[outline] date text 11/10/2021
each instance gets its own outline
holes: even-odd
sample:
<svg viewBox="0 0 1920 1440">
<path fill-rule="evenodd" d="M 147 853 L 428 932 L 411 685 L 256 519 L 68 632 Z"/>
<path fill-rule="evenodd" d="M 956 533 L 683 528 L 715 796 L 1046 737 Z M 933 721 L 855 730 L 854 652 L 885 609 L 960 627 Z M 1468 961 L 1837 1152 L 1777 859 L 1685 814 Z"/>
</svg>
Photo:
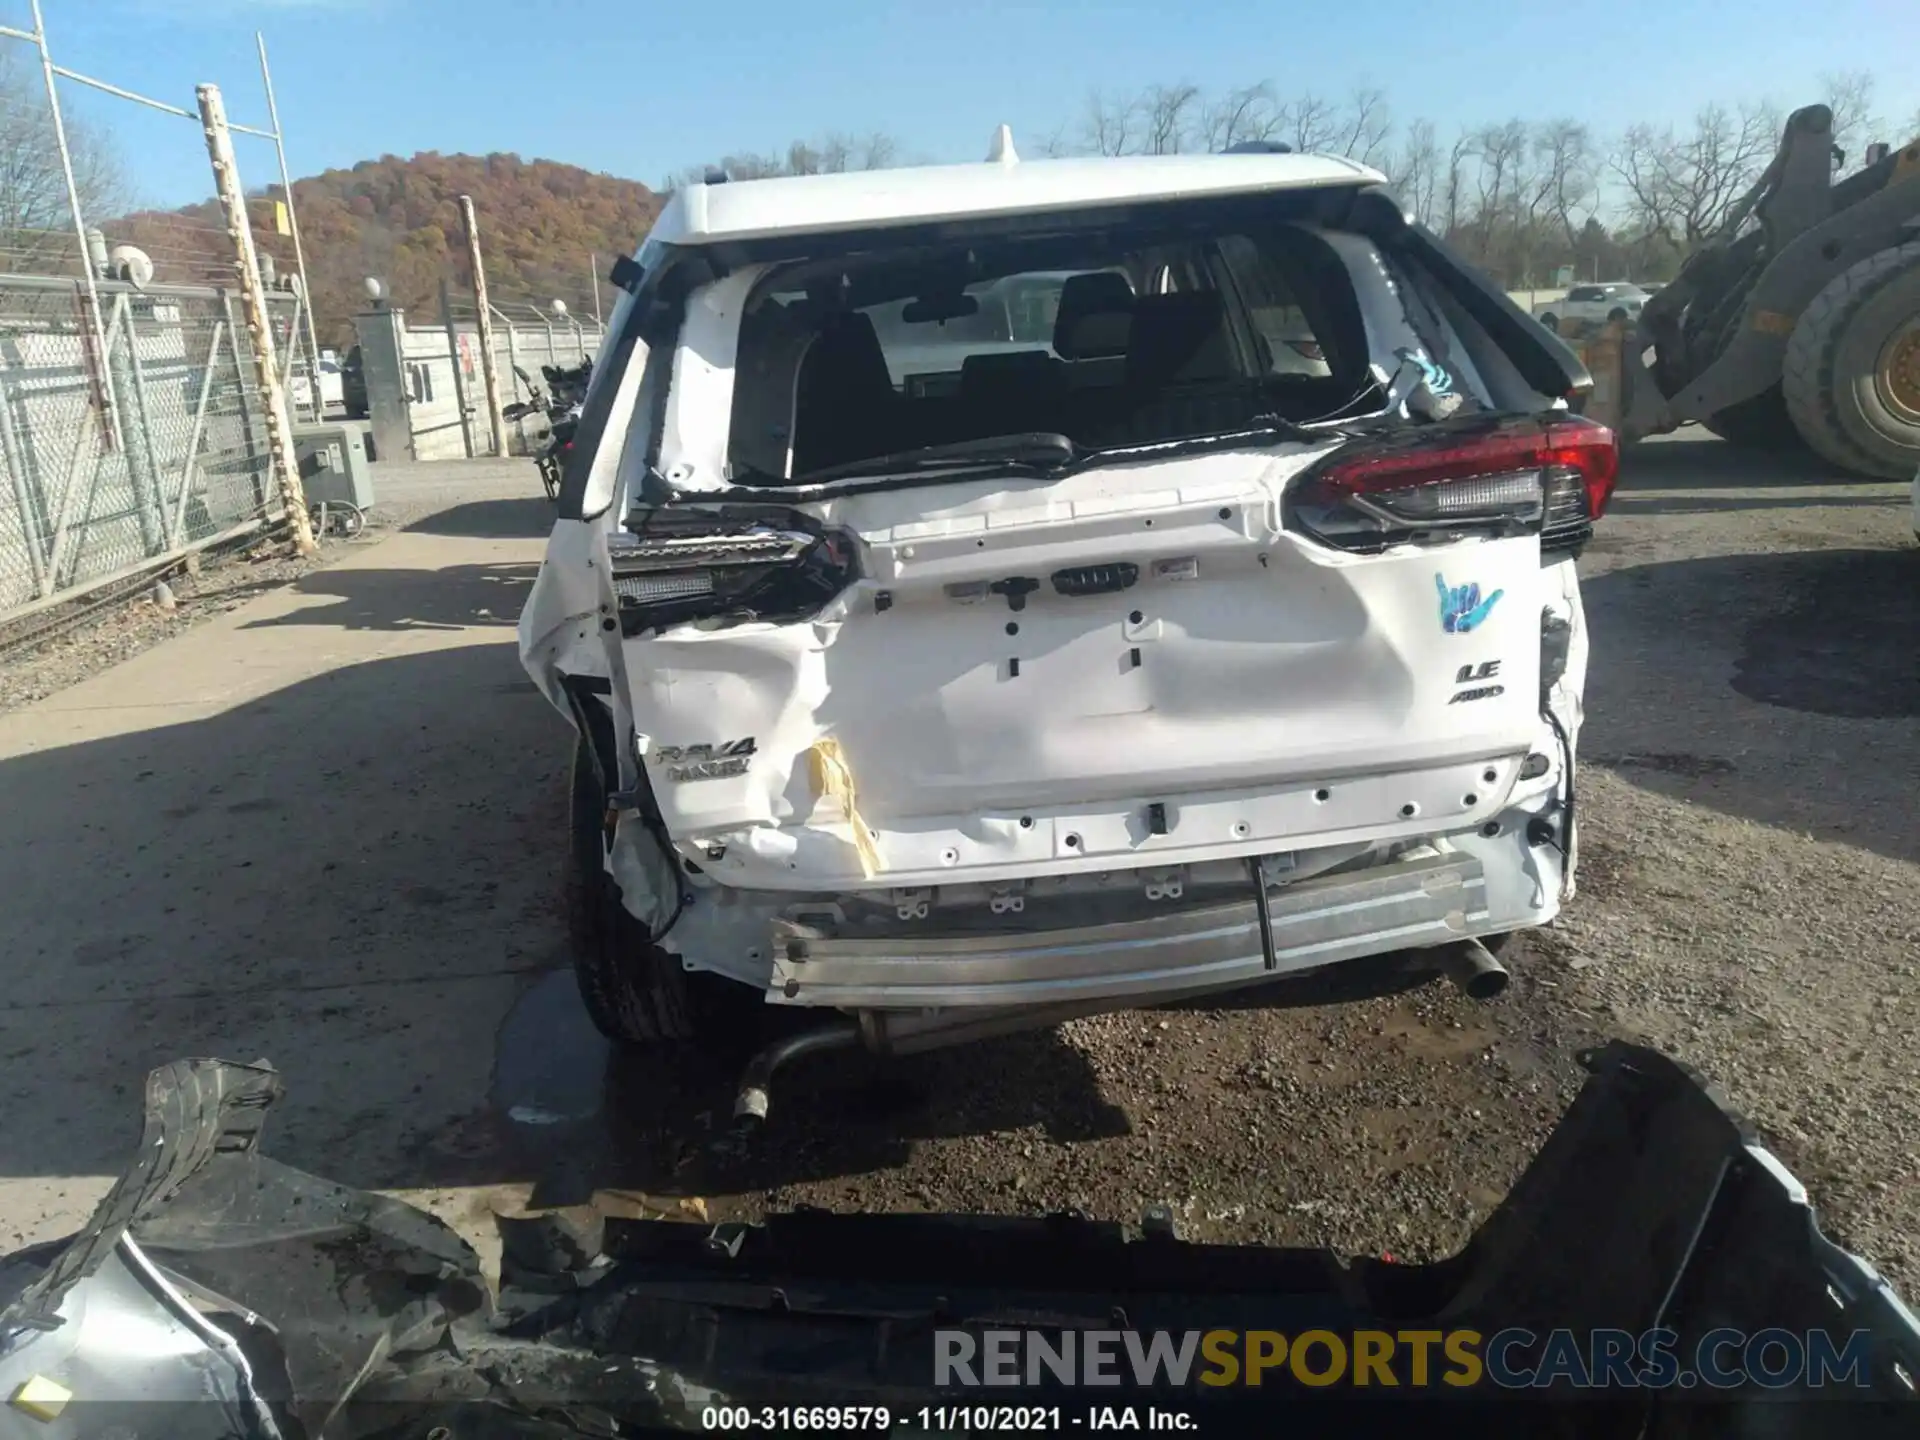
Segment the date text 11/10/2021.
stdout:
<svg viewBox="0 0 1920 1440">
<path fill-rule="evenodd" d="M 1050 1434 L 1114 1431 L 1189 1432 L 1199 1429 L 1196 1419 L 1185 1410 L 1161 1406 L 1093 1405 L 1080 1410 L 1053 1406 L 953 1404 L 898 1411 L 882 1406 L 713 1406 L 702 1410 L 702 1428 L 713 1432 L 762 1433 L 833 1431 L 867 1431 L 873 1433 L 1019 1433 Z"/>
</svg>

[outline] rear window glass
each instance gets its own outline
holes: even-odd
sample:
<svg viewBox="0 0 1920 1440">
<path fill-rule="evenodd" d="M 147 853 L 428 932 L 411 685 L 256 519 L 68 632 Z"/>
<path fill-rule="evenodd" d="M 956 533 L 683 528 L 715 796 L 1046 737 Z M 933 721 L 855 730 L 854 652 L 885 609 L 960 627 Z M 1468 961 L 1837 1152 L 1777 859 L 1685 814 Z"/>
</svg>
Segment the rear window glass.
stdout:
<svg viewBox="0 0 1920 1440">
<path fill-rule="evenodd" d="M 875 252 L 781 267 L 750 296 L 739 339 L 729 469 L 738 482 L 776 483 L 863 459 L 1030 432 L 1064 435 L 1085 450 L 1232 432 L 1268 416 L 1305 421 L 1340 414 L 1368 384 L 1364 332 L 1346 268 L 1325 241 L 1303 226 L 1159 234 L 1147 229 L 888 253 Z"/>
</svg>

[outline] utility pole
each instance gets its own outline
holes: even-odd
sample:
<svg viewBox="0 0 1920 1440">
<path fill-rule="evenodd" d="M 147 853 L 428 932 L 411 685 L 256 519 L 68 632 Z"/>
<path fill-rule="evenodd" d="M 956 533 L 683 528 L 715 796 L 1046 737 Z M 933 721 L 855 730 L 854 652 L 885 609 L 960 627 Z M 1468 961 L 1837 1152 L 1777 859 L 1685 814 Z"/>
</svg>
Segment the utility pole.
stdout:
<svg viewBox="0 0 1920 1440">
<path fill-rule="evenodd" d="M 195 90 L 218 194 L 234 249 L 239 290 L 258 384 L 264 404 L 270 463 L 278 481 L 297 554 L 310 555 L 317 549 L 307 510 L 293 442 L 292 428 L 279 370 L 272 328 L 223 101 L 217 85 L 201 84 Z"/>
<path fill-rule="evenodd" d="M 589 253 L 589 267 L 596 327 L 604 329 L 601 306 L 600 281 L 597 266 L 597 255 Z"/>
<path fill-rule="evenodd" d="M 478 336 L 487 412 L 494 454 L 503 459 L 508 455 L 507 436 L 494 351 L 492 321 L 474 203 L 470 195 L 459 196 L 460 211 L 468 249 L 477 314 Z"/>
</svg>

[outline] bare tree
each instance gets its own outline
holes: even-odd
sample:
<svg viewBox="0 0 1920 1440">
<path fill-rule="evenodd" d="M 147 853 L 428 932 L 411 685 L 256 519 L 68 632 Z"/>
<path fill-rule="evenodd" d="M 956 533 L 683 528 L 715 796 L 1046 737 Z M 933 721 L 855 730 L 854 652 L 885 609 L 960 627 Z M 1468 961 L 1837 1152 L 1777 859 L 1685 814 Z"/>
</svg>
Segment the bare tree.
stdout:
<svg viewBox="0 0 1920 1440">
<path fill-rule="evenodd" d="M 1625 219 L 1643 231 L 1664 234 L 1671 233 L 1671 210 L 1667 188 L 1663 182 L 1672 141 L 1670 134 L 1662 134 L 1646 124 L 1637 124 L 1628 128 L 1608 158 L 1608 167 L 1624 191 L 1623 209 Z"/>
<path fill-rule="evenodd" d="M 1096 91 L 1089 94 L 1081 125 L 1083 147 L 1096 155 L 1117 156 L 1131 153 L 1137 142 L 1142 118 L 1140 97 L 1110 97 Z"/>
<path fill-rule="evenodd" d="M 1070 156 L 1076 153 L 1077 147 L 1070 137 L 1066 128 L 1061 127 L 1046 135 L 1036 147 L 1036 153 L 1043 158 L 1061 158 Z"/>
<path fill-rule="evenodd" d="M 1628 129 L 1609 165 L 1626 189 L 1628 215 L 1645 233 L 1665 235 L 1690 247 L 1718 230 L 1733 205 L 1749 190 L 1774 153 L 1781 126 L 1779 113 L 1770 105 L 1742 105 L 1733 111 L 1712 103 L 1696 114 L 1691 131 L 1679 133 L 1670 128 L 1658 131 L 1643 125 Z"/>
<path fill-rule="evenodd" d="M 1330 149 L 1341 130 L 1335 103 L 1305 92 L 1282 107 L 1280 127 L 1289 143 L 1299 152 L 1322 152 Z"/>
<path fill-rule="evenodd" d="M 1532 145 L 1539 170 L 1540 198 L 1562 230 L 1569 248 L 1574 246 L 1597 201 L 1598 164 L 1588 127 L 1583 123 L 1565 118 L 1546 122 L 1536 131 Z"/>
<path fill-rule="evenodd" d="M 1444 205 L 1445 233 L 1450 236 L 1459 230 L 1464 218 L 1466 169 L 1477 159 L 1475 136 L 1464 130 L 1459 132 L 1449 150 L 1444 187 Z"/>
<path fill-rule="evenodd" d="M 895 138 L 883 132 L 875 131 L 861 138 L 857 143 L 857 159 L 855 168 L 869 171 L 893 168 L 897 164 L 900 151 Z"/>
<path fill-rule="evenodd" d="M 1526 173 L 1529 151 L 1530 132 L 1526 122 L 1517 119 L 1481 127 L 1474 138 L 1474 150 L 1478 157 L 1475 225 L 1479 232 L 1480 259 L 1489 261 L 1495 252 L 1497 232 L 1503 218 L 1512 219 L 1517 213 L 1529 178 Z"/>
<path fill-rule="evenodd" d="M 0 250 L 6 263 L 18 267 L 39 259 L 72 255 L 78 246 L 51 113 L 40 74 L 20 62 L 13 46 L 0 49 Z M 110 137 L 74 117 L 66 117 L 65 127 L 83 219 L 95 225 L 123 212 L 132 206 L 125 175 Z"/>
<path fill-rule="evenodd" d="M 1821 76 L 1821 102 L 1829 107 L 1833 116 L 1831 132 L 1834 144 L 1844 153 L 1848 168 L 1858 168 L 1867 144 L 1878 138 L 1883 122 L 1874 112 L 1875 77 L 1865 70 L 1828 73 Z"/>
<path fill-rule="evenodd" d="M 1417 119 L 1409 126 L 1399 152 L 1388 162 L 1387 172 L 1403 203 L 1420 223 L 1432 227 L 1436 218 L 1435 202 L 1439 186 L 1441 162 L 1433 123 L 1425 119 Z"/>
<path fill-rule="evenodd" d="M 1362 86 L 1355 90 L 1349 100 L 1346 113 L 1340 120 L 1342 138 L 1337 142 L 1339 152 L 1364 164 L 1374 164 L 1383 157 L 1392 128 L 1385 92 L 1377 88 Z"/>
<path fill-rule="evenodd" d="M 666 189 L 671 190 L 679 182 L 701 182 L 717 172 L 734 181 L 890 168 L 899 161 L 900 147 L 896 138 L 878 131 L 858 137 L 834 132 L 819 140 L 795 140 L 787 146 L 784 154 L 762 154 L 751 152 L 729 154 L 716 163 L 690 167 L 668 181 Z"/>
<path fill-rule="evenodd" d="M 1170 86 L 1154 86 L 1144 96 L 1138 107 L 1143 118 L 1142 151 L 1156 155 L 1178 154 L 1193 137 L 1201 98 L 1198 87 L 1184 83 Z"/>
<path fill-rule="evenodd" d="M 1270 85 L 1264 82 L 1230 91 L 1218 101 L 1202 107 L 1199 123 L 1200 134 L 1208 151 L 1221 152 L 1240 142 L 1272 140 L 1281 127 L 1282 119 Z"/>
<path fill-rule="evenodd" d="M 1716 104 L 1705 107 L 1696 117 L 1693 132 L 1668 151 L 1665 180 L 1683 239 L 1691 246 L 1719 229 L 1729 210 L 1753 184 L 1774 153 L 1781 128 L 1781 117 L 1771 105 L 1742 105 L 1733 113 Z"/>
</svg>

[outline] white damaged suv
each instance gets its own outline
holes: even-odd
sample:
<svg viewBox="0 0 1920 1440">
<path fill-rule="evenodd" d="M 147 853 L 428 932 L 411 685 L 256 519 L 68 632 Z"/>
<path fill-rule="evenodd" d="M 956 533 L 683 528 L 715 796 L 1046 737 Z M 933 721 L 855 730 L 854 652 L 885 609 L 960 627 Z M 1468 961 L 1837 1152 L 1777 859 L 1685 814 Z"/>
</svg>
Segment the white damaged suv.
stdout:
<svg viewBox="0 0 1920 1440">
<path fill-rule="evenodd" d="M 1399 955 L 1433 971 L 1453 957 L 1504 980 L 1483 942 L 1550 920 L 1573 890 L 1574 761 L 1587 649 L 1574 556 L 1607 503 L 1617 467 L 1614 436 L 1578 414 L 1591 382 L 1574 355 L 1404 213 L 1377 173 L 1340 158 L 1278 153 L 1020 162 L 1003 134 L 987 164 L 685 186 L 614 278 L 624 291 L 593 381 L 542 571 L 519 625 L 524 666 L 578 730 L 570 875 L 581 990 L 599 1028 L 627 1042 L 690 1040 L 743 1022 L 742 1004 L 824 1011 L 772 1057 L 839 1043 L 903 1050 Z"/>
</svg>

